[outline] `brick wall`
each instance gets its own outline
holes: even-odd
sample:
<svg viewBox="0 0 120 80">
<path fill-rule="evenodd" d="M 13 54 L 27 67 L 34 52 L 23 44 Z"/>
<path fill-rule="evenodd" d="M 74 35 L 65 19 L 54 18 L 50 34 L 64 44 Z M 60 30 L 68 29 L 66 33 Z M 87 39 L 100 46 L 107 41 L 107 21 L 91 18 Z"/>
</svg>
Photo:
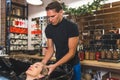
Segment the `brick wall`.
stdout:
<svg viewBox="0 0 120 80">
<path fill-rule="evenodd" d="M 93 13 L 95 14 L 82 16 L 75 18 L 78 20 L 76 20 L 79 26 L 79 29 L 81 33 L 80 32 L 80 37 L 83 37 L 83 33 L 88 33 L 88 35 L 86 36 L 84 36 L 84 38 L 86 42 L 86 44 L 89 44 L 89 41 L 93 39 L 94 39 L 97 34 L 99 35 L 97 30 L 96 34 L 95 31 L 96 30 L 104 29 L 104 33 L 107 33 L 109 29 L 111 29 L 113 26 L 118 28 L 119 30 L 120 28 L 120 1 L 117 2 L 106 4 L 102 7 L 102 9 L 95 12 Z"/>
<path fill-rule="evenodd" d="M 0 33 L 1 33 L 1 0 L 0 0 Z M 0 35 L 0 40 L 1 40 L 1 35 Z M 1 42 L 1 41 L 0 41 Z M 0 43 L 1 44 L 1 43 Z"/>
<path fill-rule="evenodd" d="M 5 20 L 6 16 L 5 18 L 6 14 L 5 7 L 5 0 L 0 0 L 0 46 L 3 45 L 1 46 L 5 46 L 5 42 L 6 28 L 6 18 Z"/>
</svg>

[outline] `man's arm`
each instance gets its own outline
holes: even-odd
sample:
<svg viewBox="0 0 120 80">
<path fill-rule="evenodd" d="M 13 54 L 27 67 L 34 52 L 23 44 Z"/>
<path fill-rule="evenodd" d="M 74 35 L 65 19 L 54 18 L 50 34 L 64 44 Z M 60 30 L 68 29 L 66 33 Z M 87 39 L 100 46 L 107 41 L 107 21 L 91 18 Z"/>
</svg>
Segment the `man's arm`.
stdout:
<svg viewBox="0 0 120 80">
<path fill-rule="evenodd" d="M 68 44 L 69 50 L 67 54 L 56 63 L 54 64 L 56 67 L 61 65 L 65 63 L 71 59 L 75 56 L 76 48 L 78 44 L 79 37 L 72 37 L 70 38 L 69 39 Z"/>
<path fill-rule="evenodd" d="M 42 61 L 43 64 L 47 64 L 47 63 L 51 58 L 53 55 L 54 51 L 54 47 L 52 39 L 47 39 L 47 45 L 48 47 L 47 52 L 46 52 L 44 57 Z"/>
</svg>

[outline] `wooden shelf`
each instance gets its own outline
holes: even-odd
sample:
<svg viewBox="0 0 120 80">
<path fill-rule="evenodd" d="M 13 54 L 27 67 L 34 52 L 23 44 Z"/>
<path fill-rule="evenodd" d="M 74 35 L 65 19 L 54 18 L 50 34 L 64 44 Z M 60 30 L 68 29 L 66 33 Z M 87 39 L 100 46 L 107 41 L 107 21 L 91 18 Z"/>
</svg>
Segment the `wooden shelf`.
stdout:
<svg viewBox="0 0 120 80">
<path fill-rule="evenodd" d="M 104 62 L 102 62 L 94 60 L 84 60 L 79 62 L 82 64 L 80 65 L 85 66 L 83 68 L 87 67 L 88 68 L 100 70 L 100 69 L 103 70 L 110 71 L 119 72 L 120 74 L 120 63 Z"/>
<path fill-rule="evenodd" d="M 17 54 L 13 54 L 8 57 L 13 58 L 22 58 L 20 59 L 25 58 L 31 59 L 29 58 L 38 59 L 40 60 L 43 59 L 44 56 L 41 56 L 37 54 L 35 55 L 22 54 L 19 54 L 15 55 Z M 55 57 L 52 57 L 51 60 L 54 61 L 56 60 Z"/>
<path fill-rule="evenodd" d="M 113 69 L 120 70 L 120 63 L 116 63 L 106 62 L 102 62 L 94 60 L 84 60 L 79 62 L 82 64 L 80 65 L 85 66 L 98 67 L 104 68 Z M 23 58 L 23 57 L 30 58 L 41 59 L 45 56 L 33 55 L 22 54 L 18 54 L 16 55 L 10 55 L 10 57 L 14 57 L 18 58 L 16 57 Z M 52 60 L 55 60 L 55 57 L 53 57 Z"/>
</svg>

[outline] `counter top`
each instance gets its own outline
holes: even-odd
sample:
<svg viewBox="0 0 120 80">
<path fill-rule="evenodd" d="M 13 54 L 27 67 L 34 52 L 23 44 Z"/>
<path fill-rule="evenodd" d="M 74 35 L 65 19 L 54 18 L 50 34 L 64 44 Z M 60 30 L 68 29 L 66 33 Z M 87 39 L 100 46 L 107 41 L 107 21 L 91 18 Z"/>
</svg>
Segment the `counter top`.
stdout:
<svg viewBox="0 0 120 80">
<path fill-rule="evenodd" d="M 80 62 L 82 66 L 95 67 L 100 68 L 111 69 L 120 70 L 120 63 L 104 62 L 102 62 L 94 60 L 82 60 L 84 61 L 80 61 Z M 22 54 L 18 54 L 16 55 L 10 55 L 10 57 L 15 58 L 30 58 L 37 59 L 41 59 L 44 57 L 39 55 L 34 55 Z M 54 56 L 51 60 L 55 60 Z"/>
<path fill-rule="evenodd" d="M 41 59 L 39 60 L 43 59 L 44 56 L 41 56 L 37 54 L 33 55 L 23 54 L 13 54 L 8 57 L 13 58 L 26 58 L 31 59 L 29 58 L 37 59 Z M 55 60 L 55 58 L 53 56 L 51 60 Z"/>
<path fill-rule="evenodd" d="M 113 70 L 118 72 L 119 70 L 120 72 L 120 63 L 116 63 L 108 62 L 102 62 L 94 60 L 82 60 L 84 61 L 80 61 L 80 62 L 83 67 L 88 66 L 87 68 L 91 67 L 99 69 L 107 69 L 105 70 L 109 69 L 107 70 Z"/>
</svg>

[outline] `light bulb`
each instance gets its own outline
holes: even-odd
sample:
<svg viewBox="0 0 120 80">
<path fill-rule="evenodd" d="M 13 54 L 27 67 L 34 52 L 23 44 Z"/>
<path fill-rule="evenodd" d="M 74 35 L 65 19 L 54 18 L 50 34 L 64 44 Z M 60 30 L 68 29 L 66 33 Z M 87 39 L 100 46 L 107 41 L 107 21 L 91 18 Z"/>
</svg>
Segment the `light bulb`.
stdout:
<svg viewBox="0 0 120 80">
<path fill-rule="evenodd" d="M 40 0 L 26 0 L 27 3 L 33 5 L 41 5 L 43 2 Z"/>
</svg>

